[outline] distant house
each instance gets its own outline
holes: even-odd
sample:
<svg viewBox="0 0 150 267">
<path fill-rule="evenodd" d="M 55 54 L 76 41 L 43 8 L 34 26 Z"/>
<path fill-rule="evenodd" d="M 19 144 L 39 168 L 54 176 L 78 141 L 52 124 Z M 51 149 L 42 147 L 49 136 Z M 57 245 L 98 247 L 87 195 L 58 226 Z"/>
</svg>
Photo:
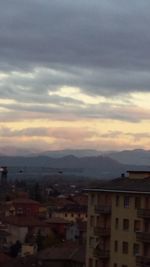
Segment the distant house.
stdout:
<svg viewBox="0 0 150 267">
<path fill-rule="evenodd" d="M 11 201 L 8 201 L 1 204 L 1 215 L 8 216 L 14 215 L 27 216 L 38 216 L 40 214 L 41 204 L 38 202 L 31 199 L 25 198 L 18 198 Z"/>
<path fill-rule="evenodd" d="M 51 230 L 57 235 L 61 238 L 64 239 L 66 238 L 66 232 L 67 228 L 70 223 L 70 222 L 62 218 L 53 217 L 51 218 L 46 221 L 48 225 L 49 225 Z"/>
<path fill-rule="evenodd" d="M 80 243 L 84 243 L 86 240 L 86 235 L 87 227 L 86 222 L 83 222 L 79 220 L 79 221 L 73 223 L 67 226 L 66 235 L 66 240 L 68 240 L 77 241 L 77 239 Z"/>
<path fill-rule="evenodd" d="M 77 240 L 79 239 L 80 231 L 79 233 L 79 228 L 77 224 L 78 223 L 73 223 L 67 227 L 66 234 L 66 240 L 78 241 Z"/>
<path fill-rule="evenodd" d="M 87 207 L 86 205 L 70 204 L 68 205 L 66 205 L 62 208 L 57 209 L 53 212 L 52 216 L 55 217 L 59 217 L 67 220 L 71 222 L 76 222 L 78 220 L 87 221 Z"/>
<path fill-rule="evenodd" d="M 6 226 L 7 224 L 8 233 L 11 235 L 9 239 L 10 241 L 10 242 L 14 243 L 18 240 L 22 243 L 24 243 L 26 238 L 27 234 L 33 236 L 37 234 L 39 230 L 40 230 L 43 235 L 45 235 L 49 234 L 50 230 L 49 225 L 38 219 L 33 217 L 17 216 L 7 216 L 9 217 L 5 217 L 1 218 L 2 224 L 3 222 Z"/>
<path fill-rule="evenodd" d="M 16 199 L 12 201 L 12 204 L 15 209 L 16 213 L 16 215 L 29 216 L 38 216 L 39 214 L 39 210 L 41 206 L 42 205 L 38 202 L 31 199 L 23 198 L 25 199 Z"/>
</svg>

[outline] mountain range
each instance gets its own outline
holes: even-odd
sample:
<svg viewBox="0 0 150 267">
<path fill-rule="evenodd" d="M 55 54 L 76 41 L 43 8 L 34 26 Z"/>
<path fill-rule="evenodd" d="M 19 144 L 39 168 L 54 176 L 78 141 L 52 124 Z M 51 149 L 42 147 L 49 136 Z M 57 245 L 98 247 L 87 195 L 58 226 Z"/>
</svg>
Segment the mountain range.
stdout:
<svg viewBox="0 0 150 267">
<path fill-rule="evenodd" d="M 104 154 L 93 156 L 80 156 L 87 152 L 86 150 L 76 151 L 75 152 L 72 150 L 67 153 L 72 154 L 78 154 L 78 157 L 73 155 L 62 156 L 64 151 L 59 152 L 46 152 L 39 155 L 25 156 L 0 156 L 0 166 L 8 166 L 9 176 L 16 176 L 19 172 L 19 175 L 28 177 L 40 175 L 58 174 L 65 175 L 74 175 L 86 177 L 101 178 L 114 178 L 120 176 L 121 173 L 124 173 L 128 170 L 150 170 L 149 164 L 150 155 L 150 151 L 140 150 L 116 152 L 108 152 Z M 98 153 L 98 151 L 88 150 L 88 153 L 91 154 Z M 68 152 L 65 149 L 64 154 Z M 52 153 L 53 157 L 50 157 L 51 153 Z M 55 153 L 55 159 L 54 157 Z"/>
<path fill-rule="evenodd" d="M 17 157 L 35 157 L 39 156 L 44 157 L 59 158 L 71 155 L 79 158 L 84 157 L 85 157 L 106 156 L 118 161 L 119 162 L 123 164 L 146 165 L 150 165 L 150 150 L 138 149 L 133 150 L 113 151 L 100 151 L 92 149 L 71 149 L 52 151 L 46 151 L 42 152 L 36 151 L 31 151 L 28 149 L 19 148 L 13 147 L 0 147 L 0 156 L 2 157 L 6 156 Z"/>
</svg>

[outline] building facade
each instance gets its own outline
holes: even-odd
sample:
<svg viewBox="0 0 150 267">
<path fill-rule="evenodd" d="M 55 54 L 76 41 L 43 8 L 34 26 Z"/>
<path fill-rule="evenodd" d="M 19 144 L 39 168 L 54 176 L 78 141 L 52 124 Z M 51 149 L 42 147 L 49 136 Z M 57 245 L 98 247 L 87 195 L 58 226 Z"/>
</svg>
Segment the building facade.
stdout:
<svg viewBox="0 0 150 267">
<path fill-rule="evenodd" d="M 143 267 L 150 266 L 150 171 L 147 172 L 143 171 L 139 172 L 135 171 L 129 171 L 127 177 L 123 177 L 110 181 L 95 189 L 89 189 L 88 212 L 87 243 L 86 263 L 86 267 Z"/>
</svg>

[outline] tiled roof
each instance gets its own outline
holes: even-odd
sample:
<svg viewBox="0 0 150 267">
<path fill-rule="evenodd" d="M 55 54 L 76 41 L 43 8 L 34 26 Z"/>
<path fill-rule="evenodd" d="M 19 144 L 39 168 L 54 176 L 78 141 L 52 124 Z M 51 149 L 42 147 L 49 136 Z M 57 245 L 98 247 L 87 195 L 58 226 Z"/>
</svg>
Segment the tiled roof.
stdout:
<svg viewBox="0 0 150 267">
<path fill-rule="evenodd" d="M 56 217 L 51 217 L 53 218 L 49 218 L 46 222 L 49 224 L 70 224 L 70 222 L 62 218 Z"/>
<path fill-rule="evenodd" d="M 1 217 L 0 220 L 1 221 L 6 224 L 15 225 L 21 227 L 30 226 L 45 227 L 47 226 L 48 228 L 48 224 L 33 217 L 17 216 L 10 216 L 6 217 Z"/>
<path fill-rule="evenodd" d="M 145 178 L 141 179 L 133 179 L 125 177 L 121 177 L 116 179 L 115 179 L 105 183 L 101 184 L 99 187 L 90 189 L 91 191 L 100 190 L 106 190 L 121 191 L 125 191 L 142 192 L 149 192 L 150 194 L 150 177 Z"/>
<path fill-rule="evenodd" d="M 40 203 L 31 199 L 25 198 L 19 198 L 12 201 L 13 204 L 33 204 L 42 205 Z"/>
<path fill-rule="evenodd" d="M 70 205 L 66 205 L 62 208 L 58 210 L 61 212 L 74 212 L 79 213 L 83 212 L 86 213 L 87 211 L 87 206 L 86 205 L 72 204 L 68 204 Z"/>
<path fill-rule="evenodd" d="M 44 250 L 39 253 L 38 258 L 42 260 L 48 261 L 55 260 L 70 260 L 78 262 L 85 262 L 85 246 L 83 245 L 79 245 L 78 243 L 74 242 L 67 242 L 67 241 L 63 243 L 56 247 L 52 247 Z"/>
</svg>

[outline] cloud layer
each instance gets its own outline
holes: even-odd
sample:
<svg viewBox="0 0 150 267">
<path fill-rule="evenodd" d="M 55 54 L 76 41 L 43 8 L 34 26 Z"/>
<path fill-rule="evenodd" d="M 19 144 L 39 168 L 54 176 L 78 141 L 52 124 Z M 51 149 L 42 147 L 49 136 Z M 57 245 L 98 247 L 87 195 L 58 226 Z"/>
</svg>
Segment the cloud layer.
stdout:
<svg viewBox="0 0 150 267">
<path fill-rule="evenodd" d="M 126 146 L 131 147 L 132 140 L 128 134 L 130 125 L 136 124 L 136 132 L 132 129 L 134 137 L 142 135 L 144 140 L 138 144 L 147 148 L 147 131 L 149 131 L 150 109 L 148 104 L 150 99 L 150 34 L 149 30 L 150 18 L 149 14 L 150 2 L 137 0 L 135 6 L 135 1 L 104 0 L 100 1 L 96 0 L 90 1 L 85 0 L 79 1 L 61 0 L 13 0 L 2 0 L 0 14 L 0 116 L 1 138 L 7 137 L 7 141 L 11 143 L 15 135 L 15 144 L 22 142 L 20 138 L 34 139 L 35 130 L 38 137 L 45 135 L 45 140 L 50 136 L 52 145 L 52 138 L 59 142 L 61 138 L 58 128 L 50 131 L 44 128 L 42 120 L 53 124 L 58 121 L 66 136 L 67 141 L 60 142 L 62 147 L 74 145 L 73 139 L 75 138 L 72 129 L 68 130 L 63 124 L 68 121 L 72 122 L 69 127 L 73 128 L 77 139 L 76 144 L 79 148 L 84 141 L 84 146 L 92 147 L 101 142 L 97 137 L 99 130 L 103 127 L 104 123 L 109 124 L 106 131 L 111 132 L 112 124 L 116 133 L 116 122 L 119 131 L 123 127 L 119 143 L 115 145 L 120 148 Z M 39 120 L 39 130 L 31 128 L 29 124 Z M 74 129 L 75 122 L 80 124 L 85 140 L 78 128 Z M 91 126 L 89 131 L 83 130 L 86 120 Z M 20 125 L 23 121 L 27 124 L 26 128 Z M 103 128 L 102 135 L 107 135 Z M 95 127 L 95 121 L 100 125 Z M 103 147 L 108 146 L 104 143 Z"/>
</svg>

